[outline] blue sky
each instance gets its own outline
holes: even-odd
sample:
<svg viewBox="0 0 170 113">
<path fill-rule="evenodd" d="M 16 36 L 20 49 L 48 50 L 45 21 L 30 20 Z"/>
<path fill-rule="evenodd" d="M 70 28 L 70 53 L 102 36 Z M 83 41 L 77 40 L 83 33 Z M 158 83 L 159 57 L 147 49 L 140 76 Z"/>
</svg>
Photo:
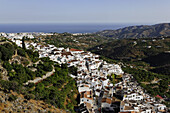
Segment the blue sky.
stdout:
<svg viewBox="0 0 170 113">
<path fill-rule="evenodd" d="M 157 23 L 170 22 L 170 0 L 0 0 L 0 23 L 141 23 L 139 24 L 145 23 L 152 24 Z"/>
</svg>

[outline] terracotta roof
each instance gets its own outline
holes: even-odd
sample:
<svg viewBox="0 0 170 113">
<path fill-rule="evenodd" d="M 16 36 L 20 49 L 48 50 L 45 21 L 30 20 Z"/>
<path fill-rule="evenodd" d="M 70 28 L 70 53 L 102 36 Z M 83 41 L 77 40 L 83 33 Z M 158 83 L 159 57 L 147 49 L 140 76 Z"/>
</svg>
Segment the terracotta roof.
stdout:
<svg viewBox="0 0 170 113">
<path fill-rule="evenodd" d="M 135 110 L 133 108 L 129 106 L 125 106 L 124 109 L 125 110 Z"/>
<path fill-rule="evenodd" d="M 81 98 L 86 98 L 90 100 L 93 100 L 92 96 L 91 95 L 92 95 L 91 91 L 87 91 L 85 92 L 81 92 L 80 97 Z M 90 96 L 89 98 L 88 95 L 90 95 Z"/>
<path fill-rule="evenodd" d="M 81 51 L 83 50 L 79 50 L 77 49 L 71 48 L 70 51 Z"/>
<path fill-rule="evenodd" d="M 108 98 L 102 98 L 102 100 L 103 104 L 105 102 L 109 104 L 113 103 L 112 102 L 112 100 Z"/>
<path fill-rule="evenodd" d="M 90 87 L 88 85 L 84 85 L 84 87 Z"/>
<path fill-rule="evenodd" d="M 101 78 L 102 82 L 103 81 L 107 80 L 105 78 Z"/>
<path fill-rule="evenodd" d="M 160 96 L 158 95 L 155 97 L 162 99 L 164 99 Z"/>
<path fill-rule="evenodd" d="M 111 104 L 112 102 L 111 98 L 106 98 L 106 103 L 107 103 Z"/>
</svg>

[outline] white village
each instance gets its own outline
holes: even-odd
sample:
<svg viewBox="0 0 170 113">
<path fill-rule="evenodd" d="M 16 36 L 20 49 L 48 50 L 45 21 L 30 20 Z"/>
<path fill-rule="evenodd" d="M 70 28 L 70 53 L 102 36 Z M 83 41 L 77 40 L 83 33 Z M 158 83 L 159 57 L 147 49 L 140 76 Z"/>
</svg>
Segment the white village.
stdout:
<svg viewBox="0 0 170 113">
<path fill-rule="evenodd" d="M 132 75 L 123 72 L 120 64 L 111 64 L 99 59 L 100 56 L 87 51 L 80 50 L 71 48 L 56 47 L 48 44 L 42 45 L 38 43 L 29 42 L 25 42 L 26 48 L 29 49 L 34 46 L 34 50 L 39 52 L 39 58 L 45 57 L 49 57 L 53 61 L 60 64 L 67 63 L 68 67 L 73 66 L 78 67 L 77 76 L 73 75 L 68 75 L 75 79 L 77 83 L 77 87 L 80 95 L 80 101 L 79 105 L 80 107 L 81 113 L 101 113 L 106 112 L 113 113 L 117 113 L 117 109 L 119 109 L 119 113 L 161 113 L 166 112 L 167 108 L 164 104 L 162 104 L 149 94 L 141 87 L 139 85 L 135 80 Z M 34 38 L 34 35 L 53 35 L 49 33 L 33 33 L 19 33 L 20 34 L 14 33 L 0 33 L 0 35 L 5 37 L 13 42 L 15 42 L 18 46 L 22 47 L 22 43 L 21 39 L 25 36 L 29 38 Z M 109 76 L 114 76 L 112 75 L 121 77 L 123 80 L 115 84 L 110 81 Z M 34 80 L 29 81 L 34 83 Z M 41 78 L 36 79 L 40 80 Z"/>
</svg>

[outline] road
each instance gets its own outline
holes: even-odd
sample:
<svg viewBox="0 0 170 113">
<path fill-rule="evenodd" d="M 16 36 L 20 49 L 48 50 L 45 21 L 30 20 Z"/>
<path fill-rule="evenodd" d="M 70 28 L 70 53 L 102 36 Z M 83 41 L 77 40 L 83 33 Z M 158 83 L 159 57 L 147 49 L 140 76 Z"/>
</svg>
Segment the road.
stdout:
<svg viewBox="0 0 170 113">
<path fill-rule="evenodd" d="M 55 71 L 54 65 L 53 67 L 52 65 L 53 69 L 51 72 L 47 72 L 46 75 L 41 76 L 43 77 L 38 77 L 33 80 L 29 80 L 28 82 L 24 83 L 24 85 L 28 85 L 30 83 L 35 83 L 35 84 L 51 76 Z"/>
</svg>

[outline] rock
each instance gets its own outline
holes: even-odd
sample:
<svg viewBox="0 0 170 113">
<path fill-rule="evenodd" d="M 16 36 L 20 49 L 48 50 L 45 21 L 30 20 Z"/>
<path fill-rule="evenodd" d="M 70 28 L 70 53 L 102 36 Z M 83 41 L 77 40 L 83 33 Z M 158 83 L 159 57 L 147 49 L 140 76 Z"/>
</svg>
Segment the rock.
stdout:
<svg viewBox="0 0 170 113">
<path fill-rule="evenodd" d="M 15 92 L 10 91 L 10 93 L 5 93 L 2 91 L 0 91 L 0 113 L 18 112 L 29 113 L 36 113 L 38 112 L 43 113 L 47 113 L 48 111 L 52 111 L 53 113 L 57 113 L 61 111 L 61 110 L 58 109 L 54 107 L 49 108 L 47 107 L 52 105 L 45 104 L 43 101 L 31 100 L 33 99 L 29 100 L 24 99 L 24 96 L 23 95 L 19 95 Z M 8 99 L 11 94 L 12 94 L 18 97 L 15 101 L 8 101 Z M 65 113 L 64 111 L 63 113 Z"/>
</svg>

